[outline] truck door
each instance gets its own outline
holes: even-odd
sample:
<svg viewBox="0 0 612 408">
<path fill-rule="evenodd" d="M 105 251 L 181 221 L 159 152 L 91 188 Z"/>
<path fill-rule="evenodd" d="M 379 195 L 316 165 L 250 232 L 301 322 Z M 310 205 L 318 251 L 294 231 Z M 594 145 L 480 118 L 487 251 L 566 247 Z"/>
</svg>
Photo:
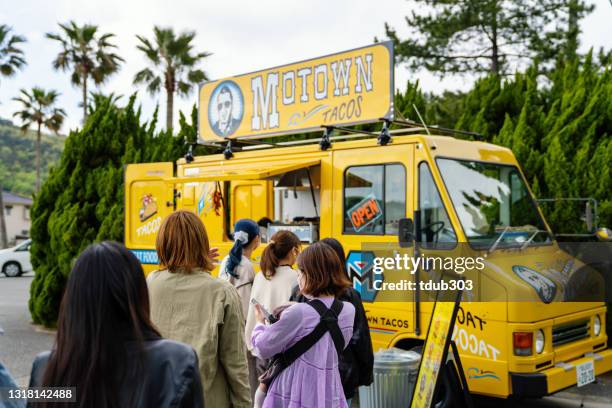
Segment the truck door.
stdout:
<svg viewBox="0 0 612 408">
<path fill-rule="evenodd" d="M 232 201 L 231 210 L 231 226 L 239 219 L 248 218 L 257 221 L 263 217 L 270 217 L 273 215 L 271 195 L 272 193 L 272 182 L 267 180 L 247 180 L 243 181 L 232 181 L 230 196 Z"/>
<path fill-rule="evenodd" d="M 393 338 L 409 331 L 413 331 L 412 293 L 408 291 L 380 290 L 382 283 L 391 283 L 414 279 L 410 272 L 398 270 L 388 270 L 378 274 L 373 264 L 374 257 L 393 257 L 399 252 L 398 237 L 399 220 L 408 217 L 413 213 L 414 198 L 413 173 L 414 147 L 410 144 L 404 144 L 334 151 L 333 162 L 333 236 L 341 241 L 347 253 L 347 270 L 355 288 L 361 295 L 367 313 L 375 349 L 388 346 Z M 413 248 L 403 248 L 401 254 L 413 255 Z"/>
<path fill-rule="evenodd" d="M 143 265 L 146 273 L 156 269 L 158 262 L 155 246 L 155 238 L 163 219 L 173 212 L 175 207 L 174 186 L 163 180 L 173 176 L 173 162 L 168 162 L 158 163 L 134 164 L 127 165 L 125 172 L 125 244 L 138 258 Z"/>
</svg>

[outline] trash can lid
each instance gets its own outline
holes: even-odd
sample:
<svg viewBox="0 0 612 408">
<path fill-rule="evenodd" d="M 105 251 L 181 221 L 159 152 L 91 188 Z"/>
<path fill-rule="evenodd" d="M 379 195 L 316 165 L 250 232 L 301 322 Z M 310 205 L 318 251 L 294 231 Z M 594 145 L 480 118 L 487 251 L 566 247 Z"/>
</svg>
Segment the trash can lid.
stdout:
<svg viewBox="0 0 612 408">
<path fill-rule="evenodd" d="M 421 358 L 420 354 L 414 351 L 403 350 L 398 348 L 392 348 L 388 349 L 384 349 L 376 353 L 374 357 L 374 368 L 390 369 L 389 368 L 403 369 L 407 371 L 412 369 L 417 370 Z"/>
</svg>

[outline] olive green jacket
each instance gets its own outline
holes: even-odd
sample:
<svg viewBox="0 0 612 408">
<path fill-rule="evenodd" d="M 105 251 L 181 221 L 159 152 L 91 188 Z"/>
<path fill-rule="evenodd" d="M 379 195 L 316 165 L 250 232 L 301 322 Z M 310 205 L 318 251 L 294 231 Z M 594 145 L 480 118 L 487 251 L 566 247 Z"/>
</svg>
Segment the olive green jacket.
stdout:
<svg viewBox="0 0 612 408">
<path fill-rule="evenodd" d="M 152 272 L 147 278 L 150 298 L 151 319 L 164 337 L 189 344 L 197 351 L 206 407 L 223 408 L 251 408 L 251 401 L 248 374 L 246 348 L 244 338 L 244 319 L 240 300 L 236 290 L 230 283 L 216 278 L 202 270 L 196 270 L 190 273 L 179 271 L 172 273 L 166 270 Z"/>
</svg>

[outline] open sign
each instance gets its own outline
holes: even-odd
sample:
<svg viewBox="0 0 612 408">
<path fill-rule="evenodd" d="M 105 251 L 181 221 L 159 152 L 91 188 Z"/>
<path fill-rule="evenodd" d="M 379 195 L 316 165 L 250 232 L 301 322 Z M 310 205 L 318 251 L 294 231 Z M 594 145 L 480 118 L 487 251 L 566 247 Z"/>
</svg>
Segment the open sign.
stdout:
<svg viewBox="0 0 612 408">
<path fill-rule="evenodd" d="M 373 194 L 370 194 L 347 211 L 348 215 L 355 231 L 358 232 L 370 224 L 382 217 L 383 213 L 380 205 Z"/>
</svg>

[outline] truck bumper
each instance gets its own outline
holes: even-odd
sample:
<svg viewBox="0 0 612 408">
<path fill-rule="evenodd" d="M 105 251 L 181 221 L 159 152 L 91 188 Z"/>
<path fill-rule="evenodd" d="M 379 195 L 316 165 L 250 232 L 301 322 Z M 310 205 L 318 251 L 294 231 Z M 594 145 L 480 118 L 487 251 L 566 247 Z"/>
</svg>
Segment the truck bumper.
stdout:
<svg viewBox="0 0 612 408">
<path fill-rule="evenodd" d="M 537 373 L 510 373 L 512 389 L 512 395 L 516 397 L 527 397 L 534 398 L 546 396 L 566 388 L 576 385 L 577 380 L 576 375 L 576 365 L 592 360 L 594 361 L 595 377 L 612 370 L 612 349 L 607 349 L 601 351 L 590 353 L 581 358 L 570 361 L 561 365 L 555 366 Z"/>
</svg>

